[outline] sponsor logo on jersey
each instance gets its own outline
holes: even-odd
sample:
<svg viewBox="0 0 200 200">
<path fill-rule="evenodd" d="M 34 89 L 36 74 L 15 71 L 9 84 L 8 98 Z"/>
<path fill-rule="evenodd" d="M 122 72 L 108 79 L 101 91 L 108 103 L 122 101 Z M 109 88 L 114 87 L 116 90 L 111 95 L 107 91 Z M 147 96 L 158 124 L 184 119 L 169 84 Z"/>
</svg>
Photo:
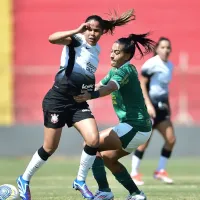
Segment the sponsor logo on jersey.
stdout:
<svg viewBox="0 0 200 200">
<path fill-rule="evenodd" d="M 58 119 L 59 115 L 53 114 L 51 114 L 51 121 L 54 125 L 55 124 L 59 121 Z"/>
<path fill-rule="evenodd" d="M 88 90 L 89 89 L 93 89 L 94 88 L 94 84 L 87 85 L 83 84 L 82 87 L 82 89 Z"/>
<path fill-rule="evenodd" d="M 82 109 L 82 112 L 90 112 L 90 110 L 88 109 Z"/>
<path fill-rule="evenodd" d="M 81 93 L 85 93 L 83 92 L 86 91 L 90 92 L 94 91 L 95 85 L 96 84 L 92 84 L 88 85 L 84 84 L 83 83 Z"/>
<path fill-rule="evenodd" d="M 87 62 L 87 65 L 86 70 L 91 73 L 94 74 L 96 70 L 96 67 L 89 62 Z"/>
</svg>

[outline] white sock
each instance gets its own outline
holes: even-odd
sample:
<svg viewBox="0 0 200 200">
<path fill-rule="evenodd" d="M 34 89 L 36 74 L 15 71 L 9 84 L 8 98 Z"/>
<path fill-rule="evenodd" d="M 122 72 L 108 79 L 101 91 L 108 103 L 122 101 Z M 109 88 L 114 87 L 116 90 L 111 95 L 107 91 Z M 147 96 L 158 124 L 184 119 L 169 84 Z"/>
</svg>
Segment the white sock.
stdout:
<svg viewBox="0 0 200 200">
<path fill-rule="evenodd" d="M 136 156 L 133 154 L 132 157 L 132 167 L 131 176 L 134 176 L 138 174 L 138 170 L 140 163 L 141 160 Z"/>
<path fill-rule="evenodd" d="M 83 150 L 82 153 L 80 163 L 79 169 L 77 177 L 77 180 L 81 181 L 85 181 L 89 170 L 92 166 L 96 157 L 96 155 L 92 155 L 92 156 L 88 154 Z"/>
<path fill-rule="evenodd" d="M 164 170 L 165 169 L 167 164 L 168 158 L 161 156 L 160 155 L 160 159 L 158 165 L 157 171 Z"/>
<path fill-rule="evenodd" d="M 31 180 L 31 178 L 35 173 L 46 161 L 42 160 L 38 154 L 38 151 L 36 151 L 27 167 L 22 177 L 24 180 L 29 181 Z"/>
</svg>

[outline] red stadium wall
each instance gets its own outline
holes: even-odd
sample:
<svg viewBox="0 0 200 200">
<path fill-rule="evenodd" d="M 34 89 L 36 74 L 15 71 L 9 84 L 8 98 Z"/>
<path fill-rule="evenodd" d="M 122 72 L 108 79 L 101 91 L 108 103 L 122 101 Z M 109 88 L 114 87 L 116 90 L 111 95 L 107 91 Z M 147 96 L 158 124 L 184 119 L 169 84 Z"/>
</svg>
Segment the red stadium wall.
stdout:
<svg viewBox="0 0 200 200">
<path fill-rule="evenodd" d="M 200 36 L 200 26 L 198 26 L 197 21 L 200 17 L 198 8 L 200 4 L 198 0 L 191 1 L 187 0 L 181 2 L 172 0 L 155 1 L 125 0 L 121 3 L 117 3 L 113 0 L 102 0 L 98 6 L 96 1 L 86 0 L 84 3 L 78 0 L 56 0 L 56 4 L 54 0 L 35 0 L 33 1 L 22 0 L 18 1 L 14 1 L 14 20 L 15 18 L 14 29 L 15 33 L 14 40 L 14 67 L 15 81 L 14 86 L 15 118 L 17 123 L 33 123 L 42 121 L 42 113 L 41 106 L 42 98 L 53 83 L 54 75 L 58 68 L 60 59 L 61 47 L 52 45 L 48 43 L 48 35 L 56 31 L 76 28 L 87 16 L 95 13 L 100 15 L 106 17 L 105 13 L 114 8 L 121 12 L 131 8 L 136 10 L 137 20 L 133 22 L 125 27 L 116 29 L 116 34 L 112 36 L 105 35 L 100 42 L 102 51 L 101 53 L 100 66 L 97 73 L 97 79 L 100 80 L 108 70 L 109 66 L 109 52 L 112 44 L 118 37 L 132 33 L 142 33 L 151 30 L 153 39 L 158 39 L 159 36 L 165 36 L 171 39 L 173 47 L 173 52 L 171 58 L 175 65 L 175 72 L 174 79 L 171 85 L 171 100 L 172 104 L 173 118 L 177 119 L 180 104 L 181 106 L 181 117 L 187 107 L 195 122 L 200 122 L 200 107 L 198 103 L 200 99 L 196 94 L 196 85 L 200 83 L 199 76 L 199 66 L 200 62 L 198 53 L 198 49 L 200 45 L 199 34 Z M 112 122 L 116 120 L 108 97 L 97 101 L 92 104 L 97 120 L 101 123 Z M 180 61 L 179 57 L 181 52 L 186 52 L 189 56 L 189 63 L 187 76 L 183 77 L 179 71 Z M 133 63 L 140 67 L 144 61 L 134 60 Z M 181 99 L 181 104 L 179 103 L 180 93 L 184 95 Z M 110 117 L 104 117 L 106 113 L 110 113 Z M 183 65 L 187 63 L 183 62 Z M 182 90 L 184 84 L 184 90 Z"/>
</svg>

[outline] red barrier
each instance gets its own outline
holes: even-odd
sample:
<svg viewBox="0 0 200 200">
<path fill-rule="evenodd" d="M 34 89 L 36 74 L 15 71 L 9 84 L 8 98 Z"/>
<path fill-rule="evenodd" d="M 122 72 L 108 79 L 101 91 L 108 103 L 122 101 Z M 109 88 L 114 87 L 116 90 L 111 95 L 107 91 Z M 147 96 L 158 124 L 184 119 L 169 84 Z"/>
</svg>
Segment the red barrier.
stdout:
<svg viewBox="0 0 200 200">
<path fill-rule="evenodd" d="M 16 122 L 30 123 L 42 121 L 41 102 L 44 95 L 51 86 L 54 78 L 54 74 L 58 67 L 51 66 L 59 66 L 61 47 L 49 44 L 48 39 L 49 34 L 55 31 L 71 29 L 75 28 L 84 21 L 87 16 L 93 14 L 98 14 L 105 18 L 105 13 L 114 8 L 121 13 L 131 8 L 135 8 L 136 12 L 137 20 L 122 28 L 117 28 L 114 36 L 105 35 L 100 42 L 101 48 L 101 55 L 100 66 L 97 73 L 97 80 L 103 77 L 109 68 L 109 54 L 112 43 L 119 37 L 128 35 L 130 33 L 142 33 L 148 31 L 152 31 L 152 38 L 157 40 L 159 36 L 165 36 L 171 39 L 173 47 L 173 53 L 171 57 L 176 66 L 179 64 L 179 56 L 180 52 L 187 52 L 189 56 L 189 70 L 194 66 L 199 64 L 199 53 L 200 39 L 199 41 L 200 28 L 196 20 L 200 18 L 198 7 L 199 0 L 190 1 L 188 0 L 180 2 L 172 0 L 157 1 L 124 0 L 123 3 L 117 3 L 113 0 L 102 0 L 98 6 L 96 1 L 87 0 L 83 2 L 78 0 L 69 1 L 69 0 L 36 0 L 32 1 L 22 0 L 19 1 L 14 1 L 14 17 L 15 21 L 14 26 L 15 35 L 14 39 L 15 53 L 14 51 L 15 91 L 15 98 Z M 190 102 L 189 108 L 195 121 L 199 122 L 200 110 L 198 103 L 199 99 L 196 94 L 193 84 L 199 84 L 199 75 L 192 74 L 188 76 L 187 94 Z M 176 83 L 179 83 L 180 75 L 176 75 L 173 83 L 172 94 L 172 106 L 175 111 L 178 110 L 179 103 L 177 94 L 182 86 L 178 87 Z M 96 102 L 94 112 L 98 119 L 103 123 L 108 121 L 102 112 L 102 108 Z M 132 62 L 139 66 L 146 60 L 135 60 Z M 100 105 L 107 105 L 107 100 L 102 100 Z M 114 114 L 109 118 L 111 121 L 116 120 Z M 113 113 L 111 105 L 106 111 Z M 175 112 L 174 118 L 177 116 Z"/>
</svg>

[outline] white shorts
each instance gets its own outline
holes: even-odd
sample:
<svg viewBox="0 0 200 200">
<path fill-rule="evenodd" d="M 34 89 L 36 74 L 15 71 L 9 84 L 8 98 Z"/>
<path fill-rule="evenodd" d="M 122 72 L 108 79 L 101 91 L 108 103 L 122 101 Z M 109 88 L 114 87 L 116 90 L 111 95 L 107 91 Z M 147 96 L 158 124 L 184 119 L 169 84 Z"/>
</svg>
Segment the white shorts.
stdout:
<svg viewBox="0 0 200 200">
<path fill-rule="evenodd" d="M 116 132 L 120 139 L 122 143 L 123 150 L 124 150 L 129 153 L 131 153 L 136 150 L 139 146 L 147 142 L 151 135 L 152 131 L 152 130 L 148 132 L 143 132 L 136 129 L 130 125 L 126 123 L 119 123 L 117 126 L 113 127 L 113 131 Z"/>
</svg>

